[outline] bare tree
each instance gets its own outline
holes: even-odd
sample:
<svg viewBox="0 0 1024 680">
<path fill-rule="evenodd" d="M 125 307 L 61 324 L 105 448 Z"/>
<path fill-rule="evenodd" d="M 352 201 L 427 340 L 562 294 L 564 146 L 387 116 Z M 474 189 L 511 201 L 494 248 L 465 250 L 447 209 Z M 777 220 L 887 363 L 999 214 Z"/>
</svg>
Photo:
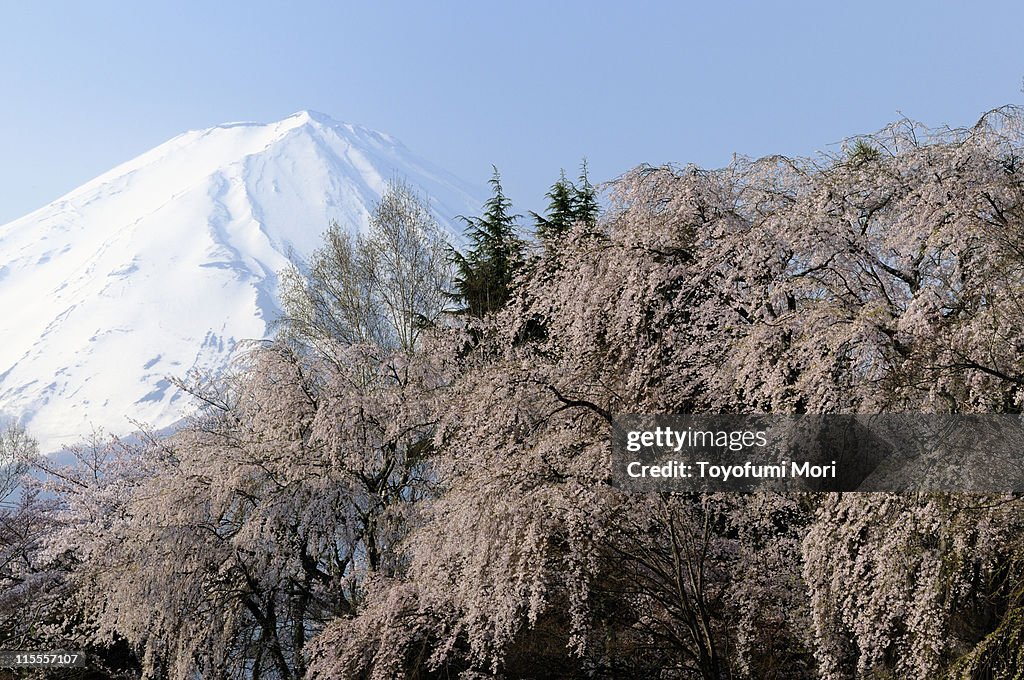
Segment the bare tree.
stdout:
<svg viewBox="0 0 1024 680">
<path fill-rule="evenodd" d="M 392 181 L 374 208 L 366 234 L 353 235 L 336 223 L 332 223 L 325 235 L 325 245 L 312 254 L 308 262 L 294 261 L 281 275 L 281 299 L 284 314 L 280 323 L 283 337 L 335 362 L 342 346 L 371 342 L 384 350 L 410 352 L 417 346 L 421 332 L 434 323 L 445 309 L 446 299 L 443 294 L 452 278 L 443 234 L 423 201 L 404 182 Z"/>
</svg>

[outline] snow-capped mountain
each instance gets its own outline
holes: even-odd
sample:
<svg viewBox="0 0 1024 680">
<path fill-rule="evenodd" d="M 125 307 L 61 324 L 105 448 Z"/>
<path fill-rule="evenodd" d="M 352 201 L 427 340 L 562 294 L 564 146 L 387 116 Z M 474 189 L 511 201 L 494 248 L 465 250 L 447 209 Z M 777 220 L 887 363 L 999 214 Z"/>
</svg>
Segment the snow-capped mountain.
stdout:
<svg viewBox="0 0 1024 680">
<path fill-rule="evenodd" d="M 265 337 L 276 314 L 276 275 L 286 264 L 290 250 L 304 256 L 316 248 L 331 219 L 354 230 L 365 228 L 370 210 L 390 179 L 403 179 L 425 196 L 440 224 L 451 226 L 455 215 L 477 213 L 484 193 L 423 160 L 388 135 L 302 111 L 274 124 L 234 123 L 183 134 L 110 171 L 35 212 L 0 227 L 0 416 L 21 420 L 48 451 L 82 440 L 96 428 L 120 434 L 134 429 L 129 417 L 160 428 L 177 421 L 189 406 L 166 378 L 185 375 L 190 368 L 223 368 L 239 340 Z"/>
</svg>

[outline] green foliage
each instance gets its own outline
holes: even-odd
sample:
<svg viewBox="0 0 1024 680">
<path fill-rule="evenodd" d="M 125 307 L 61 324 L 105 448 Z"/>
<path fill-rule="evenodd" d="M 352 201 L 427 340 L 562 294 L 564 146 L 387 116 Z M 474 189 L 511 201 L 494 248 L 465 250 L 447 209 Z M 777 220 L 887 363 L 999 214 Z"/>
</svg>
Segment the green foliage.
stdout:
<svg viewBox="0 0 1024 680">
<path fill-rule="evenodd" d="M 881 154 L 880 150 L 868 142 L 862 139 L 858 139 L 848 151 L 850 163 L 856 166 L 865 163 L 880 159 Z"/>
<path fill-rule="evenodd" d="M 546 195 L 549 200 L 547 215 L 543 216 L 536 213 L 531 213 L 535 223 L 535 230 L 539 238 L 545 243 L 552 242 L 566 232 L 571 226 L 575 218 L 576 206 L 576 190 L 573 184 L 567 179 L 563 170 L 558 181 L 554 184 Z"/>
<path fill-rule="evenodd" d="M 505 305 L 509 298 L 512 279 L 523 261 L 525 245 L 517 233 L 517 221 L 519 216 L 511 212 L 512 203 L 504 194 L 498 170 L 495 166 L 490 182 L 494 195 L 485 203 L 483 217 L 463 217 L 470 246 L 465 253 L 454 252 L 453 259 L 456 269 L 454 298 L 465 305 L 457 312 L 481 318 Z"/>
<path fill-rule="evenodd" d="M 599 214 L 599 208 L 596 197 L 596 192 L 588 177 L 588 165 L 585 157 L 581 163 L 580 173 L 575 190 L 575 206 L 574 219 L 589 225 L 595 225 Z"/>
<path fill-rule="evenodd" d="M 596 224 L 599 212 L 595 189 L 589 180 L 586 159 L 581 162 L 580 174 L 576 185 L 567 179 L 563 170 L 559 178 L 546 195 L 549 200 L 547 213 L 544 217 L 536 213 L 531 213 L 535 223 L 535 229 L 538 236 L 545 245 L 549 246 L 555 243 L 576 223 L 583 223 L 589 226 Z"/>
</svg>

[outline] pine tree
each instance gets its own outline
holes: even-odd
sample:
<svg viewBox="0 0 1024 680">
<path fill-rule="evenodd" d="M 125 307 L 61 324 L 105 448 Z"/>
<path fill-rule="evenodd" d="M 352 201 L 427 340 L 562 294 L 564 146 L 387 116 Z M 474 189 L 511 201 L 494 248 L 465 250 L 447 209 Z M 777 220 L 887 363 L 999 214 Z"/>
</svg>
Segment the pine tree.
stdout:
<svg viewBox="0 0 1024 680">
<path fill-rule="evenodd" d="M 531 211 L 535 224 L 535 230 L 538 237 L 546 244 L 552 243 L 564 234 L 577 219 L 578 190 L 566 177 L 563 169 L 559 179 L 546 194 L 549 200 L 547 215 L 543 216 Z"/>
<path fill-rule="evenodd" d="M 459 313 L 481 317 L 504 306 L 510 296 L 510 286 L 514 275 L 523 260 L 524 244 L 517 234 L 517 223 L 518 215 L 511 213 L 512 202 L 504 195 L 498 170 L 495 166 L 490 182 L 494 194 L 484 205 L 483 217 L 463 217 L 466 227 L 466 234 L 471 245 L 465 254 L 454 252 L 453 259 L 456 267 L 455 290 L 453 297 L 463 302 L 464 306 Z"/>
<path fill-rule="evenodd" d="M 584 223 L 590 226 L 595 224 L 599 215 L 599 207 L 596 196 L 596 192 L 588 177 L 588 165 L 585 157 L 581 163 L 581 167 L 577 185 L 573 185 L 574 197 L 573 220 Z"/>
<path fill-rule="evenodd" d="M 566 178 L 564 170 L 546 195 L 549 200 L 547 214 L 543 216 L 531 211 L 535 224 L 536 234 L 549 249 L 555 243 L 576 223 L 583 223 L 588 226 L 592 226 L 596 223 L 599 212 L 595 189 L 589 181 L 587 163 L 585 158 L 581 164 L 581 168 L 577 185 Z"/>
</svg>

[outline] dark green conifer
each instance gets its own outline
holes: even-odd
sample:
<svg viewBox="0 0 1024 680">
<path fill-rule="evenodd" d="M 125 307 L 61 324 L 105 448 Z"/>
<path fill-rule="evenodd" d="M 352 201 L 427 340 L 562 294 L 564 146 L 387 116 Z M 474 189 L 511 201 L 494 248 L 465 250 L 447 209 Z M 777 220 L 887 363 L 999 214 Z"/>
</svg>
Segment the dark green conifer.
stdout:
<svg viewBox="0 0 1024 680">
<path fill-rule="evenodd" d="M 599 213 L 599 207 L 594 186 L 589 182 L 587 162 L 583 159 L 577 185 L 566 178 L 564 170 L 546 195 L 549 200 L 547 212 L 544 216 L 531 212 L 535 225 L 536 234 L 545 246 L 549 248 L 556 243 L 575 223 L 582 223 L 588 226 L 595 226 Z"/>
<path fill-rule="evenodd" d="M 588 165 L 585 157 L 581 163 L 580 175 L 577 184 L 573 186 L 574 192 L 574 198 L 573 221 L 582 222 L 589 226 L 593 226 L 596 222 L 599 215 L 599 207 L 596 196 L 596 190 L 590 182 L 588 175 Z"/>
<path fill-rule="evenodd" d="M 578 192 L 575 186 L 567 179 L 563 170 L 558 181 L 553 185 L 546 195 L 549 201 L 546 217 L 531 211 L 535 224 L 536 235 L 545 243 L 551 243 L 563 235 L 577 219 L 577 200 Z"/>
<path fill-rule="evenodd" d="M 481 317 L 504 306 L 509 297 L 512 279 L 523 260 L 524 244 L 517 234 L 516 222 L 519 216 L 511 213 L 512 203 L 504 194 L 496 166 L 490 182 L 494 193 L 484 206 L 483 217 L 461 217 L 466 225 L 466 234 L 470 245 L 464 254 L 456 252 L 453 257 L 457 269 L 454 295 L 464 306 L 459 313 Z"/>
</svg>

